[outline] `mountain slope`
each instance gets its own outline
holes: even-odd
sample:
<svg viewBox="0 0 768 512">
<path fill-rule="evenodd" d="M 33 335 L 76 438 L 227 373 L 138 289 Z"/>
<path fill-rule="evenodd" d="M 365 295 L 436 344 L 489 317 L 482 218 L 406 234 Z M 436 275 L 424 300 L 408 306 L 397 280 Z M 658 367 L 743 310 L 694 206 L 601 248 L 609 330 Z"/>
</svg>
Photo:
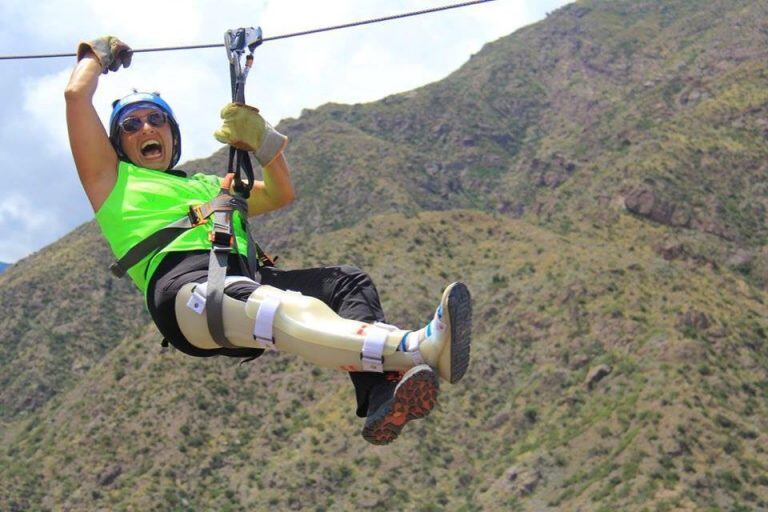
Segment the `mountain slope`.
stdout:
<svg viewBox="0 0 768 512">
<path fill-rule="evenodd" d="M 77 229 L 58 242 L 16 263 L 0 276 L 0 308 L 3 312 L 0 322 L 0 419 L 12 418 L 35 410 L 56 394 L 83 376 L 107 352 L 129 333 L 141 328 L 149 321 L 142 299 L 131 282 L 114 279 L 107 268 L 112 257 L 95 224 L 89 223 Z"/>
<path fill-rule="evenodd" d="M 95 509 L 105 507 L 162 510 L 174 507 L 200 509 L 326 508 L 336 510 L 409 508 L 563 510 L 589 509 L 638 510 L 644 506 L 697 510 L 717 504 L 727 509 L 737 503 L 768 505 L 766 413 L 768 346 L 764 339 L 768 323 L 761 314 L 768 296 L 710 268 L 691 268 L 657 257 L 651 249 L 581 237 L 564 238 L 521 222 L 466 211 L 373 217 L 356 228 L 311 238 L 293 266 L 340 260 L 345 254 L 371 270 L 380 287 L 389 322 L 415 327 L 428 317 L 441 290 L 435 276 L 446 282 L 461 276 L 471 287 L 476 307 L 472 370 L 458 386 L 444 386 L 440 407 L 426 421 L 410 426 L 392 447 L 370 448 L 358 435 L 361 424 L 353 415 L 353 392 L 344 374 L 314 369 L 290 356 L 273 354 L 243 367 L 229 360 L 205 361 L 147 349 L 159 341 L 154 331 L 123 342 L 77 386 L 24 424 L 0 464 L 6 496 L 13 496 L 18 508 Z M 589 375 L 605 364 L 611 373 L 588 384 Z M 650 229 L 628 217 L 625 221 L 640 233 Z M 468 241 L 477 244 L 475 253 L 460 250 Z M 409 479 L 391 477 L 399 472 L 415 475 Z"/>
</svg>

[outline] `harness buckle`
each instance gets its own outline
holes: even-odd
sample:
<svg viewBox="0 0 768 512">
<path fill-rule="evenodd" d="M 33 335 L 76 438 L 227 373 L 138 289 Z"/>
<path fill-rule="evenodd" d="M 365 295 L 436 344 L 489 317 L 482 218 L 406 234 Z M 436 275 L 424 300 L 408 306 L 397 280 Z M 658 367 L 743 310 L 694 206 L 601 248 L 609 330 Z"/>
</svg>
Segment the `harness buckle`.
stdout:
<svg viewBox="0 0 768 512">
<path fill-rule="evenodd" d="M 206 223 L 207 219 L 204 214 L 202 210 L 202 205 L 193 205 L 189 207 L 188 216 L 192 225 L 192 227 L 196 227 Z"/>
<path fill-rule="evenodd" d="M 213 246 L 213 251 L 230 251 L 233 247 L 235 238 L 233 234 L 227 232 L 223 232 L 214 230 L 209 233 L 209 239 Z"/>
<path fill-rule="evenodd" d="M 126 270 L 118 263 L 120 262 L 114 261 L 109 267 L 109 269 L 114 276 L 118 278 L 121 278 L 125 276 L 126 272 Z"/>
</svg>

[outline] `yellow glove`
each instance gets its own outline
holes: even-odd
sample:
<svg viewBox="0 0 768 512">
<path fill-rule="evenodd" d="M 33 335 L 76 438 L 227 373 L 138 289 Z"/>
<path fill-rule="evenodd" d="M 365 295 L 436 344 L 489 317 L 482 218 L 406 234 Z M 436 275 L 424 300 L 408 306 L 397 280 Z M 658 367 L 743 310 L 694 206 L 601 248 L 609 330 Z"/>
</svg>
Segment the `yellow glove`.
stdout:
<svg viewBox="0 0 768 512">
<path fill-rule="evenodd" d="M 230 103 L 222 109 L 220 115 L 223 121 L 222 125 L 213 135 L 219 142 L 230 145 L 238 149 L 251 151 L 262 166 L 266 167 L 283 151 L 288 141 L 287 137 L 277 131 L 263 119 L 257 108 L 237 103 Z"/>
</svg>

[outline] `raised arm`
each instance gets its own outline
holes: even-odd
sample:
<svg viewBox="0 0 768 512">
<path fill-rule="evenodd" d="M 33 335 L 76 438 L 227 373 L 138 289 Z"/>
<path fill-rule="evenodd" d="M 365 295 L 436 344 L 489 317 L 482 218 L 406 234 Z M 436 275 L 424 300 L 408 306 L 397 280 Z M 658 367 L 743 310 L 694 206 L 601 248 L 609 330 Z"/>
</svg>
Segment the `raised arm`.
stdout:
<svg viewBox="0 0 768 512">
<path fill-rule="evenodd" d="M 116 183 L 118 158 L 110 142 L 106 131 L 100 120 L 92 102 L 98 83 L 99 75 L 110 69 L 115 70 L 121 65 L 130 64 L 130 49 L 115 38 L 102 38 L 89 43 L 81 44 L 78 50 L 78 61 L 65 90 L 66 118 L 71 149 L 80 180 L 94 211 L 98 211 Z"/>
</svg>

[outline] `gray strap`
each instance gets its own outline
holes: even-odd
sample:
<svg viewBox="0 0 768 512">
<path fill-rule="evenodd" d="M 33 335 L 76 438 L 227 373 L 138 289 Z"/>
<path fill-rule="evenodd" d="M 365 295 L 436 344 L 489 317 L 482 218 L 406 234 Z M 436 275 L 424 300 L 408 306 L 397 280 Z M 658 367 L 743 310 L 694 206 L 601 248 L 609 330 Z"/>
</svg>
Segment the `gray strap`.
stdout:
<svg viewBox="0 0 768 512">
<path fill-rule="evenodd" d="M 206 219 L 212 215 L 215 211 L 226 211 L 234 208 L 240 210 L 245 206 L 247 209 L 247 203 L 241 198 L 221 193 L 208 202 L 194 207 L 193 210 L 198 214 L 201 219 Z"/>
<path fill-rule="evenodd" d="M 231 246 L 216 243 L 216 234 L 233 236 L 231 228 L 232 212 L 216 211 L 214 215 L 214 240 L 209 260 L 207 294 L 206 300 L 207 322 L 210 333 L 215 342 L 222 347 L 229 348 L 238 348 L 230 343 L 225 334 L 223 316 L 224 288 L 229 256 L 232 250 Z"/>
<path fill-rule="evenodd" d="M 213 215 L 214 223 L 212 247 L 209 261 L 206 303 L 206 315 L 208 327 L 212 337 L 217 344 L 226 348 L 238 348 L 228 340 L 225 333 L 223 317 L 223 307 L 224 293 L 228 264 L 228 258 L 236 244 L 233 222 L 234 218 L 232 210 L 234 208 L 247 217 L 247 200 L 234 196 L 227 196 L 226 208 L 216 209 Z M 230 240 L 232 245 L 225 243 L 218 243 Z M 246 222 L 245 230 L 250 240 Z M 252 266 L 249 270 L 252 274 L 255 270 Z"/>
<path fill-rule="evenodd" d="M 246 272 L 251 278 L 256 279 L 258 267 L 257 251 L 255 242 L 250 232 L 248 222 L 247 201 L 244 199 L 239 197 L 235 197 L 239 203 L 232 203 L 236 210 L 237 209 L 241 216 L 242 222 L 242 227 L 246 235 L 247 242 L 246 261 L 247 268 Z M 236 253 L 237 251 L 237 241 L 236 238 L 233 242 L 233 247 Z"/>
</svg>

